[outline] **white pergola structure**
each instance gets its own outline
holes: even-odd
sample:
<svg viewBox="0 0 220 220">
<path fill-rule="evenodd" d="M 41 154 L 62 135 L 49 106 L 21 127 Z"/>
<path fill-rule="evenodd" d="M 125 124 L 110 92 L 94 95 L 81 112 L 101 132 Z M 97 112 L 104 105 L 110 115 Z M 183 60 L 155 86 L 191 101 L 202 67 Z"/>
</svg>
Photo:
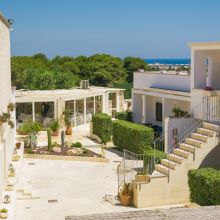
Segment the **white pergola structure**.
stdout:
<svg viewBox="0 0 220 220">
<path fill-rule="evenodd" d="M 106 113 L 114 117 L 115 112 L 124 111 L 124 89 L 113 88 L 97 87 L 91 87 L 88 89 L 83 89 L 77 88 L 62 90 L 16 90 L 16 114 L 17 124 L 21 123 L 26 120 L 30 120 L 35 121 L 42 123 L 46 128 L 53 119 L 58 119 L 62 121 L 62 117 L 64 109 L 67 108 L 71 111 L 71 119 L 72 125 L 76 126 L 82 124 L 90 122 L 93 114 L 97 112 L 101 112 Z"/>
</svg>

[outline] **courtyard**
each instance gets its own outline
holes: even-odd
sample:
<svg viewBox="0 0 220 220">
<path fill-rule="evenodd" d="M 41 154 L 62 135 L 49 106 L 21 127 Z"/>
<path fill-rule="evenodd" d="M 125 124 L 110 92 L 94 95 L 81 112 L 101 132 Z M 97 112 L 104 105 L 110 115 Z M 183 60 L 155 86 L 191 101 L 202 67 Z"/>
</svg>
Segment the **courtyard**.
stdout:
<svg viewBox="0 0 220 220">
<path fill-rule="evenodd" d="M 110 163 L 83 162 L 73 161 L 29 159 L 23 159 L 21 173 L 19 180 L 18 188 L 26 193 L 24 196 L 18 194 L 16 213 L 16 220 L 37 220 L 41 219 L 46 220 L 60 220 L 65 218 L 65 216 L 94 214 L 95 213 L 100 213 L 124 211 L 134 210 L 134 208 L 127 208 L 105 201 L 105 194 L 113 198 L 117 195 L 117 173 L 116 171 L 118 164 L 117 156 L 110 152 L 106 153 L 112 159 Z"/>
</svg>

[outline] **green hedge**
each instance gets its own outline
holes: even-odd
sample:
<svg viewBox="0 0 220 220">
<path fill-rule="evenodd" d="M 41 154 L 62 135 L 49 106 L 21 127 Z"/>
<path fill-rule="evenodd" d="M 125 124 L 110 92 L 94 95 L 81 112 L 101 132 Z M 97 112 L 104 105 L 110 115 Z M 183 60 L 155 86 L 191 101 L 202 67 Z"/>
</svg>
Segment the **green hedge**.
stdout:
<svg viewBox="0 0 220 220">
<path fill-rule="evenodd" d="M 189 186 L 190 190 L 190 197 L 191 201 L 203 206 L 210 205 L 220 205 L 220 171 L 210 168 L 201 168 L 203 169 L 195 170 L 190 170 L 188 173 L 189 180 L 188 181 Z"/>
<path fill-rule="evenodd" d="M 110 116 L 104 113 L 97 113 L 92 116 L 93 127 L 93 133 L 101 138 L 102 142 L 105 143 L 109 142 L 111 140 L 112 132 L 112 121 Z"/>
<path fill-rule="evenodd" d="M 152 128 L 121 120 L 117 120 L 113 122 L 113 141 L 116 146 L 121 150 L 126 149 L 135 153 L 144 153 L 146 150 L 151 148 L 154 139 L 154 135 L 153 130 Z"/>
<path fill-rule="evenodd" d="M 128 111 L 124 111 L 126 112 L 118 112 L 115 114 L 115 118 L 120 120 L 124 120 L 132 122 L 132 112 Z"/>
</svg>

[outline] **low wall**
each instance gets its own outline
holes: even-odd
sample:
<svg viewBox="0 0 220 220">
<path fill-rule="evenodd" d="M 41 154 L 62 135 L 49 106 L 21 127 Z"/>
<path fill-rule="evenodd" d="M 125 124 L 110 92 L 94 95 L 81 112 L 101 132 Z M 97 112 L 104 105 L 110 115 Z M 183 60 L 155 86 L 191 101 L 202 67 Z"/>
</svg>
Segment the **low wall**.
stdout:
<svg viewBox="0 0 220 220">
<path fill-rule="evenodd" d="M 54 160 L 58 160 L 75 161 L 80 161 L 91 162 L 95 162 L 108 163 L 109 161 L 109 159 L 107 158 L 93 157 L 89 157 L 73 156 L 67 156 L 53 155 L 49 155 L 33 154 L 24 154 L 23 158 L 36 159 L 43 159 Z"/>
</svg>

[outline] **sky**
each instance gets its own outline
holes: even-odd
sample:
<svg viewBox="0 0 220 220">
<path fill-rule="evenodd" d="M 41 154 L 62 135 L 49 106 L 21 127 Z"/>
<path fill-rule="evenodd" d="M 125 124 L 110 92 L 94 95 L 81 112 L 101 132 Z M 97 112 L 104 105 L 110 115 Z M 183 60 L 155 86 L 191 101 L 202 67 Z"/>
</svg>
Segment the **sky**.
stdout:
<svg viewBox="0 0 220 220">
<path fill-rule="evenodd" d="M 186 58 L 190 57 L 190 51 L 187 45 L 190 42 L 220 41 L 220 30 L 219 26 L 220 16 L 220 0 L 116 0 L 0 0 L 0 11 L 8 18 L 14 18 L 13 30 L 11 33 L 11 41 L 12 55 L 32 55 L 39 52 L 44 53 L 49 57 L 60 55 L 74 56 L 83 55 L 87 56 L 98 53 L 107 53 L 112 55 L 121 57 L 130 56 L 135 56 L 143 58 Z"/>
</svg>

